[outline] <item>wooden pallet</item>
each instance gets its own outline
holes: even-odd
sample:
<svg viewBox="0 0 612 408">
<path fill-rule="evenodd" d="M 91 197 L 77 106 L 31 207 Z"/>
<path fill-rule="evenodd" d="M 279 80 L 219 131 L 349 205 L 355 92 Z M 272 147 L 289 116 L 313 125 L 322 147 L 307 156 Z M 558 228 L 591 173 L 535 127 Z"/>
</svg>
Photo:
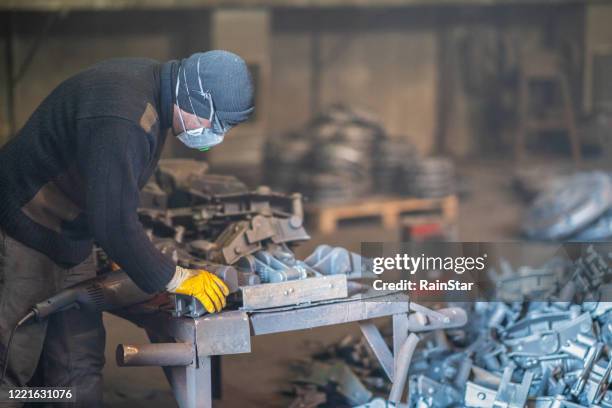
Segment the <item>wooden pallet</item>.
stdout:
<svg viewBox="0 0 612 408">
<path fill-rule="evenodd" d="M 316 227 L 321 233 L 330 233 L 336 230 L 340 221 L 370 217 L 379 217 L 384 227 L 389 229 L 398 227 L 401 215 L 425 212 L 439 214 L 445 223 L 452 224 L 456 221 L 458 210 L 458 199 L 454 194 L 443 198 L 429 199 L 376 197 L 348 203 L 331 204 L 311 204 L 306 206 L 306 212 L 309 219 L 313 220 Z"/>
</svg>

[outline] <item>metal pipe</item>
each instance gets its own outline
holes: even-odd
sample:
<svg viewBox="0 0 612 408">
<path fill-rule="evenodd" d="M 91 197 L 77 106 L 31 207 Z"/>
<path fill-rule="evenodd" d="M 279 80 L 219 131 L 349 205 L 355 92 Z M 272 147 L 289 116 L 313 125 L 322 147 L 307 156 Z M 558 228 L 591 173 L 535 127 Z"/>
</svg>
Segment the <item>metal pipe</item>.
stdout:
<svg viewBox="0 0 612 408">
<path fill-rule="evenodd" d="M 300 228 L 303 224 L 304 215 L 303 206 L 302 195 L 299 193 L 294 193 L 291 195 L 292 203 L 292 215 L 290 219 L 290 225 L 294 228 Z"/>
<path fill-rule="evenodd" d="M 396 366 L 394 371 L 393 382 L 389 397 L 389 402 L 396 404 L 396 405 L 400 403 L 408 377 L 408 372 L 413 354 L 419 341 L 419 337 L 412 332 L 407 338 L 400 348 Z"/>
<path fill-rule="evenodd" d="M 195 359 L 195 351 L 192 344 L 184 343 L 153 343 L 140 345 L 118 344 L 116 351 L 116 359 L 118 366 L 122 367 L 129 366 L 187 366 L 192 364 Z"/>
</svg>

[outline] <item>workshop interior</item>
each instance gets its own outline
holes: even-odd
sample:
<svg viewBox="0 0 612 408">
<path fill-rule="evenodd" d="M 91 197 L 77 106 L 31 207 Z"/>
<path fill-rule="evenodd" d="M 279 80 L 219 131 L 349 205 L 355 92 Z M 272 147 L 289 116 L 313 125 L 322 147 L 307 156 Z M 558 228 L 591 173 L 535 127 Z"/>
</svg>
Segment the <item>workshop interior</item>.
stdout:
<svg viewBox="0 0 612 408">
<path fill-rule="evenodd" d="M 0 0 L 0 406 L 166 407 L 551 408 L 612 407 L 612 7 L 610 0 L 51 0 Z"/>
</svg>

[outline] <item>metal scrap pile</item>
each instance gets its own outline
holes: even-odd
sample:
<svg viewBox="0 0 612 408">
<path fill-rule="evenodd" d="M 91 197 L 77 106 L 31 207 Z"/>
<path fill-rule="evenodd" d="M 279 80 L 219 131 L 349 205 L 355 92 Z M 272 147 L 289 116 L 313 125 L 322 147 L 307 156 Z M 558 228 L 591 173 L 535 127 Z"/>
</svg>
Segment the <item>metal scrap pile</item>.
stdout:
<svg viewBox="0 0 612 408">
<path fill-rule="evenodd" d="M 612 237 L 612 182 L 609 174 L 601 172 L 585 172 L 555 179 L 548 183 L 547 187 L 539 194 L 527 212 L 522 229 L 524 234 L 531 239 L 540 240 L 562 240 L 585 241 L 603 240 Z"/>
<path fill-rule="evenodd" d="M 322 350 L 315 354 L 312 361 L 299 362 L 293 365 L 292 369 L 295 375 L 292 394 L 296 397 L 290 408 L 322 407 L 350 407 L 365 404 L 371 401 L 374 394 L 387 395 L 391 388 L 391 384 L 383 378 L 385 374 L 378 364 L 366 341 L 363 337 L 357 338 L 347 336 L 337 344 Z M 390 332 L 386 335 L 391 336 Z"/>
<path fill-rule="evenodd" d="M 511 181 L 511 186 L 523 201 L 530 203 L 542 192 L 552 187 L 553 183 L 556 183 L 570 176 L 575 173 L 575 169 L 573 165 L 563 164 L 548 163 L 544 165 L 526 165 L 517 166 L 513 173 Z"/>
<path fill-rule="evenodd" d="M 610 355 L 612 348 L 612 303 L 600 301 L 610 294 L 610 285 L 605 283 L 612 279 L 611 253 L 589 247 L 580 259 L 566 265 L 568 276 L 565 284 L 548 297 L 550 301 L 500 302 L 475 303 L 466 329 L 438 336 L 419 351 L 413 360 L 410 388 L 410 402 L 412 406 L 431 407 L 466 406 L 471 407 L 539 407 L 612 407 L 612 393 L 608 389 L 612 376 L 612 362 Z M 525 268 L 519 275 L 524 282 L 540 282 L 543 275 L 542 270 Z M 501 299 L 516 286 L 516 272 L 513 279 L 499 279 L 498 294 Z M 522 294 L 541 299 L 540 287 L 523 285 L 532 292 Z M 559 261 L 554 261 L 547 266 L 558 269 Z"/>
<path fill-rule="evenodd" d="M 270 137 L 267 141 L 264 154 L 264 180 L 277 191 L 300 191 L 313 201 L 343 201 L 376 193 L 389 193 L 422 196 L 436 196 L 451 191 L 453 172 L 447 168 L 453 164 L 427 161 L 421 163 L 414 145 L 403 139 L 388 136 L 379 122 L 366 114 L 337 106 L 318 116 L 303 129 L 280 136 Z"/>
<path fill-rule="evenodd" d="M 497 277 L 496 299 L 513 298 L 518 283 L 523 289 L 524 301 L 501 301 L 460 304 L 468 310 L 469 320 L 463 328 L 422 334 L 409 364 L 408 402 L 391 406 L 390 385 L 365 342 L 348 338 L 339 344 L 314 356 L 316 362 L 304 365 L 311 368 L 309 376 L 298 376 L 299 392 L 297 401 L 310 401 L 305 395 L 323 394 L 316 402 L 294 406 L 313 407 L 352 406 L 375 408 L 393 406 L 426 408 L 465 407 L 551 408 L 612 407 L 612 393 L 609 389 L 612 376 L 612 302 L 607 302 L 612 291 L 611 247 L 590 247 L 574 262 L 554 258 L 542 268 L 523 267 L 514 272 L 507 264 L 503 274 Z M 564 267 L 564 280 L 553 293 L 546 293 L 542 302 L 542 286 L 533 283 L 542 282 L 550 271 Z M 345 390 L 350 390 L 361 399 L 355 402 Z M 328 366 L 320 367 L 323 360 Z M 349 368 L 352 374 L 345 373 Z"/>
<path fill-rule="evenodd" d="M 303 226 L 302 198 L 298 193 L 288 195 L 273 192 L 264 187 L 251 192 L 239 181 L 233 177 L 206 174 L 206 164 L 199 162 L 175 159 L 161 161 L 154 178 L 142 191 L 139 217 L 156 246 L 183 267 L 208 270 L 218 275 L 228 284 L 231 293 L 236 293 L 242 309 L 260 309 L 347 297 L 348 291 L 347 276 L 360 273 L 361 263 L 359 256 L 344 249 L 321 245 L 305 260 L 297 259 L 291 248 L 299 242 L 310 239 Z M 198 316 L 205 312 L 195 298 L 176 296 L 176 314 Z M 272 296 L 275 290 L 279 293 L 287 292 L 285 296 Z"/>
</svg>

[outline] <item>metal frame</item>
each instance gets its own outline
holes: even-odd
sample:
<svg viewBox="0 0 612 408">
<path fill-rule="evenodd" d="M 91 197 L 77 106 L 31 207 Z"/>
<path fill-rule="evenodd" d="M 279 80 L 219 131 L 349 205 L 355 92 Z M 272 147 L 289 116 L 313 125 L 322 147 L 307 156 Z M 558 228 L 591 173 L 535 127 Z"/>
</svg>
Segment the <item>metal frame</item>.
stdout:
<svg viewBox="0 0 612 408">
<path fill-rule="evenodd" d="M 398 350 L 408 337 L 409 322 L 408 317 L 410 305 L 408 295 L 399 293 L 372 298 L 362 298 L 312 305 L 253 312 L 239 311 L 229 311 L 197 318 L 177 318 L 165 313 L 129 318 L 146 330 L 153 342 L 166 341 L 171 338 L 194 347 L 195 357 L 192 363 L 163 368 L 172 387 L 176 401 L 181 408 L 212 408 L 211 377 L 211 356 L 217 355 L 247 353 L 251 351 L 250 336 L 279 333 L 358 321 L 362 331 L 386 373 L 392 381 L 397 363 Z M 371 319 L 388 316 L 393 317 L 393 355 L 388 348 L 376 326 L 372 323 Z"/>
</svg>

